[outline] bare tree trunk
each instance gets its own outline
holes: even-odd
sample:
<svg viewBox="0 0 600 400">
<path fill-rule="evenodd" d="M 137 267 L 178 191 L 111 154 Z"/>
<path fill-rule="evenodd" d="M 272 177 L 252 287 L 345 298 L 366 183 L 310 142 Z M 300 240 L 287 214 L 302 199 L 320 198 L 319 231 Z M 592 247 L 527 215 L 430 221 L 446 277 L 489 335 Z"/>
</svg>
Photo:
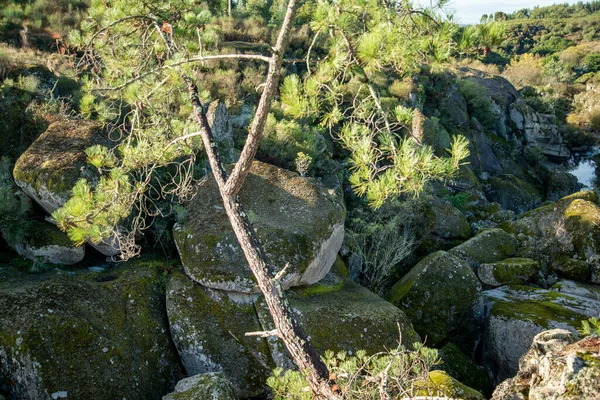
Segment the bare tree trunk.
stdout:
<svg viewBox="0 0 600 400">
<path fill-rule="evenodd" d="M 317 397 L 332 400 L 341 399 L 335 381 L 330 378 L 328 369 L 316 351 L 309 343 L 306 334 L 295 318 L 280 283 L 281 276 L 271 277 L 262 247 L 256 237 L 253 229 L 237 199 L 237 194 L 246 178 L 262 136 L 265 123 L 279 80 L 281 66 L 296 8 L 296 0 L 289 0 L 287 11 L 273 54 L 269 62 L 269 69 L 266 82 L 252 126 L 239 160 L 229 177 L 223 166 L 204 110 L 199 100 L 196 86 L 190 79 L 186 79 L 196 121 L 200 126 L 200 132 L 225 208 L 229 220 L 250 267 L 264 296 L 277 331 L 277 335 L 284 343 L 296 364 L 307 380 L 313 392 Z"/>
</svg>

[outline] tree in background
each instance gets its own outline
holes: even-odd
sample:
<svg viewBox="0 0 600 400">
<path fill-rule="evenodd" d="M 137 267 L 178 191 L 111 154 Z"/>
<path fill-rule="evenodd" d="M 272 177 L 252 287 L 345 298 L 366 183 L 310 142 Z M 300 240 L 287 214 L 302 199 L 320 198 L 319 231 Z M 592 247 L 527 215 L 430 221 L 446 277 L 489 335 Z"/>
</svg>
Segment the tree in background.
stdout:
<svg viewBox="0 0 600 400">
<path fill-rule="evenodd" d="M 284 343 L 315 394 L 326 399 L 339 398 L 339 389 L 291 311 L 280 284 L 286 267 L 268 268 L 269 262 L 237 197 L 258 148 L 279 80 L 297 8 L 296 0 L 288 0 L 275 44 L 268 55 L 223 52 L 209 23 L 214 17 L 228 12 L 227 4 L 219 2 L 198 3 L 192 0 L 157 1 L 125 0 L 93 0 L 89 12 L 90 18 L 82 23 L 82 33 L 74 32 L 70 37 L 72 44 L 84 47 L 81 65 L 87 69 L 86 85 L 89 92 L 81 101 L 81 111 L 104 121 L 118 143 L 115 149 L 98 146 L 87 149 L 88 160 L 102 175 L 95 186 L 83 179 L 74 186 L 72 198 L 52 215 L 75 242 L 97 242 L 111 238 L 121 248 L 124 259 L 136 255 L 135 234 L 147 228 L 154 218 L 162 215 L 161 201 L 181 202 L 193 196 L 197 168 L 196 157 L 204 150 L 216 181 L 230 222 L 275 322 L 276 331 L 263 334 L 278 336 Z M 393 73 L 399 78 L 415 73 L 425 61 L 443 62 L 451 49 L 452 26 L 438 22 L 433 12 L 414 10 L 404 4 L 387 5 L 376 0 L 343 0 L 332 3 L 321 0 L 313 5 L 311 28 L 315 35 L 306 57 L 305 77 L 291 75 L 282 84 L 281 97 L 286 113 L 326 126 L 350 150 L 353 169 L 351 184 L 376 207 L 386 200 L 404 193 L 417 194 L 428 180 L 446 177 L 457 170 L 460 162 L 468 153 L 465 139 L 456 139 L 449 158 L 438 158 L 420 138 L 411 136 L 415 104 L 395 104 L 391 108 L 383 90 L 385 73 Z M 229 174 L 224 168 L 218 146 L 206 118 L 206 111 L 197 87 L 200 71 L 232 62 L 266 62 L 268 71 L 240 159 Z M 313 53 L 322 53 L 323 59 L 315 63 Z M 270 270 L 279 271 L 272 277 Z"/>
</svg>

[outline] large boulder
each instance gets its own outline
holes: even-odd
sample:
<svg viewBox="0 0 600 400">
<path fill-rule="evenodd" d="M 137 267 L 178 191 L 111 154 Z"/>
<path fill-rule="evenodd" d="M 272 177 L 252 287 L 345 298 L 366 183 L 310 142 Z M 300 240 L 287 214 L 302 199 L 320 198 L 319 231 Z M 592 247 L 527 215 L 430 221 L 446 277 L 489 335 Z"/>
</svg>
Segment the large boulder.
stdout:
<svg viewBox="0 0 600 400">
<path fill-rule="evenodd" d="M 518 375 L 501 383 L 496 389 L 491 400 L 506 400 L 525 399 L 548 400 L 560 399 L 567 400 L 597 400 L 600 392 L 600 338 L 592 336 L 576 342 L 576 336 L 566 330 L 556 329 L 542 332 L 536 335 L 529 350 L 519 361 Z"/>
<path fill-rule="evenodd" d="M 97 174 L 92 166 L 87 164 L 84 149 L 97 144 L 109 146 L 107 136 L 101 133 L 102 125 L 93 121 L 77 120 L 79 121 L 63 121 L 54 123 L 20 156 L 15 165 L 13 173 L 15 182 L 24 192 L 38 203 L 49 215 L 62 206 L 69 200 L 73 186 L 81 177 L 93 180 L 97 179 Z"/>
<path fill-rule="evenodd" d="M 519 359 L 529 348 L 535 335 L 547 329 L 566 329 L 576 334 L 581 322 L 591 316 L 597 316 L 600 309 L 600 301 L 568 294 L 525 286 L 506 286 L 484 292 L 487 314 L 483 347 L 484 365 L 490 369 L 497 383 L 503 380 L 513 376 L 517 373 Z"/>
<path fill-rule="evenodd" d="M 483 302 L 481 296 L 481 284 L 468 264 L 464 260 L 443 251 L 438 251 L 426 257 L 390 289 L 387 296 L 390 302 L 398 307 L 406 313 L 420 335 L 427 338 L 427 344 L 433 346 L 449 339 L 463 345 L 470 353 L 474 348 L 473 337 L 477 337 L 476 333 L 482 322 L 483 314 Z"/>
<path fill-rule="evenodd" d="M 369 354 L 380 352 L 386 349 L 397 348 L 400 339 L 405 347 L 412 348 L 413 344 L 421 341 L 406 315 L 399 309 L 361 286 L 346 278 L 342 278 L 330 273 L 324 280 L 315 285 L 290 290 L 287 296 L 295 316 L 306 332 L 312 345 L 322 354 L 328 350 L 349 352 L 353 354 L 358 350 L 365 350 Z M 270 337 L 269 342 L 273 358 L 278 367 L 293 368 L 291 357 L 280 340 Z M 261 325 L 264 330 L 275 329 L 266 304 L 262 296 L 255 302 Z"/>
<path fill-rule="evenodd" d="M 479 278 L 484 284 L 495 287 L 512 284 L 522 284 L 526 283 L 533 278 L 539 269 L 539 265 L 537 261 L 525 258 L 510 258 L 498 262 L 481 264 L 477 270 L 477 274 Z"/>
<path fill-rule="evenodd" d="M 345 210 L 341 197 L 335 188 L 328 188 L 314 179 L 301 177 L 297 174 L 262 162 L 255 161 L 239 194 L 239 200 L 248 216 L 263 247 L 269 267 L 279 270 L 289 264 L 288 272 L 282 283 L 285 288 L 301 285 L 310 285 L 322 279 L 327 273 L 335 260 L 343 240 Z M 259 292 L 257 286 L 225 213 L 216 183 L 210 175 L 193 200 L 185 206 L 186 216 L 174 229 L 174 236 L 186 273 L 195 281 L 209 288 L 247 293 Z"/>
<path fill-rule="evenodd" d="M 102 125 L 98 122 L 82 120 L 75 121 L 62 121 L 54 123 L 20 156 L 15 165 L 13 173 L 15 182 L 23 191 L 40 205 L 47 213 L 51 214 L 66 203 L 70 199 L 72 188 L 79 179 L 84 178 L 93 183 L 97 181 L 98 174 L 94 167 L 87 164 L 84 150 L 94 145 L 103 145 L 109 147 L 115 146 L 102 131 Z M 114 256 L 119 254 L 119 249 L 107 243 L 100 243 L 91 245 L 107 256 Z"/>
<path fill-rule="evenodd" d="M 162 400 L 236 400 L 233 388 L 230 382 L 224 377 L 222 373 L 206 373 L 196 375 L 180 380 L 176 386 L 174 392 L 163 397 Z"/>
<path fill-rule="evenodd" d="M 164 302 L 164 291 L 159 284 L 162 263 L 155 261 L 138 261 L 100 272 L 84 271 L 73 273 L 55 271 L 40 275 L 24 274 L 8 267 L 0 268 L 0 381 L 7 387 L 9 398 L 26 399 L 72 398 L 77 399 L 159 399 L 170 390 L 181 376 L 177 353 L 169 338 Z"/>
<path fill-rule="evenodd" d="M 540 204 L 543 200 L 543 196 L 537 188 L 531 184 L 520 178 L 511 174 L 503 174 L 501 176 L 490 178 L 485 190 L 486 195 L 490 201 L 496 202 L 502 205 L 502 207 L 513 211 L 517 213 L 521 213 L 530 210 Z"/>
<path fill-rule="evenodd" d="M 515 237 L 501 229 L 494 228 L 480 231 L 476 236 L 450 250 L 449 253 L 465 260 L 475 269 L 482 263 L 491 263 L 511 257 L 517 249 L 518 243 Z"/>
<path fill-rule="evenodd" d="M 76 246 L 69 238 L 66 233 L 61 232 L 58 228 L 48 222 L 42 221 L 34 220 L 32 221 L 23 221 L 18 232 L 10 227 L 0 228 L 3 237 L 11 248 L 15 250 L 21 256 L 34 262 L 55 264 L 72 265 L 81 261 L 85 255 L 85 246 Z"/>
<path fill-rule="evenodd" d="M 275 366 L 271 359 L 268 346 L 265 339 L 244 336 L 246 332 L 262 331 L 254 305 L 254 295 L 229 293 L 209 289 L 195 283 L 182 273 L 176 271 L 171 274 L 167 288 L 167 310 L 171 334 L 187 374 L 194 375 L 210 372 L 221 372 L 233 383 L 236 394 L 241 397 L 253 397 L 263 393 L 266 380 Z"/>
</svg>

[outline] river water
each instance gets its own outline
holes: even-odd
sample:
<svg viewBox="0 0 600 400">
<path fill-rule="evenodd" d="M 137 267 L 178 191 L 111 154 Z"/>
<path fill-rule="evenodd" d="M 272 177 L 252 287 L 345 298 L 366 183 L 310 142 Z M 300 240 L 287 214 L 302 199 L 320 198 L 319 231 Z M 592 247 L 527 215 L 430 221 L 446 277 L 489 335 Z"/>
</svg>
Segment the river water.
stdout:
<svg viewBox="0 0 600 400">
<path fill-rule="evenodd" d="M 591 190 L 598 189 L 599 185 L 598 179 L 596 177 L 596 173 L 597 163 L 591 158 L 600 153 L 600 147 L 594 147 L 592 150 L 585 153 L 575 153 L 567 164 L 568 172 L 576 176 L 579 182 L 584 185 L 583 190 Z"/>
</svg>

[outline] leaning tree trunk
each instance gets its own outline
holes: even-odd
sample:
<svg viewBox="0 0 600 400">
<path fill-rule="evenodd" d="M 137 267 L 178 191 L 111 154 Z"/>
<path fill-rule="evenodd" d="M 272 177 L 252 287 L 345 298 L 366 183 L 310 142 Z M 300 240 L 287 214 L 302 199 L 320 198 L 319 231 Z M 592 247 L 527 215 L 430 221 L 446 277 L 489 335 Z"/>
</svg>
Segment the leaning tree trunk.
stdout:
<svg viewBox="0 0 600 400">
<path fill-rule="evenodd" d="M 196 86 L 190 79 L 186 79 L 194 112 L 194 117 L 200 128 L 201 137 L 231 225 L 268 306 L 276 328 L 276 334 L 284 343 L 296 364 L 307 380 L 314 394 L 320 398 L 331 399 L 340 399 L 339 390 L 330 376 L 327 368 L 314 348 L 309 343 L 306 334 L 295 318 L 280 283 L 283 273 L 272 276 L 269 271 L 264 253 L 251 225 L 237 199 L 237 195 L 248 174 L 262 136 L 266 120 L 279 80 L 283 59 L 283 54 L 287 45 L 296 7 L 296 0 L 289 0 L 286 15 L 269 63 L 268 75 L 250 131 L 239 160 L 229 177 L 223 166 L 204 110 L 199 100 Z"/>
</svg>

